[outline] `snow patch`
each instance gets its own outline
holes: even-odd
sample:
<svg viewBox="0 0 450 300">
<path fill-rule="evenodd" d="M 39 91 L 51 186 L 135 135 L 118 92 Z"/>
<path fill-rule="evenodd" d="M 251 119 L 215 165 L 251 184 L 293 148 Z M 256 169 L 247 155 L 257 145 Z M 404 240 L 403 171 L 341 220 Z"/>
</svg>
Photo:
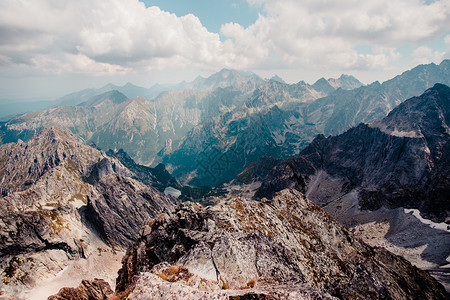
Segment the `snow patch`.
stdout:
<svg viewBox="0 0 450 300">
<path fill-rule="evenodd" d="M 167 197 L 167 195 L 171 195 L 176 198 L 177 198 L 181 195 L 181 191 L 172 187 L 167 187 L 166 189 L 165 187 L 164 193 Z"/>
<path fill-rule="evenodd" d="M 422 136 L 413 131 L 399 131 L 396 129 L 393 131 L 389 132 L 391 135 L 399 137 L 406 137 L 415 138 L 419 138 Z"/>
<path fill-rule="evenodd" d="M 434 222 L 430 220 L 422 218 L 420 215 L 420 211 L 417 209 L 404 209 L 404 211 L 406 214 L 410 214 L 417 218 L 419 220 L 424 224 L 429 225 L 431 228 L 445 231 L 449 233 L 450 233 L 450 225 L 446 224 L 445 222 L 437 223 Z"/>
</svg>

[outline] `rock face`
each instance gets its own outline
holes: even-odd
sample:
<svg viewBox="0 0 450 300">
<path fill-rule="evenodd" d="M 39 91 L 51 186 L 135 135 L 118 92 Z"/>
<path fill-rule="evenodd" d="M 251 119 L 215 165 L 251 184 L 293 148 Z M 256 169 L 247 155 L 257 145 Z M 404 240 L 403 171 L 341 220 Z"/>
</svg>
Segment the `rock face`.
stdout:
<svg viewBox="0 0 450 300">
<path fill-rule="evenodd" d="M 154 168 L 141 165 L 135 163 L 135 162 L 126 152 L 120 149 L 116 152 L 111 150 L 107 151 L 107 155 L 112 156 L 120 160 L 121 163 L 134 173 L 133 178 L 138 180 L 157 189 L 162 193 L 168 187 L 172 187 L 177 189 L 181 189 L 182 187 L 178 181 L 168 172 L 163 164 L 159 164 Z"/>
<path fill-rule="evenodd" d="M 270 200 L 265 199 L 260 202 L 236 198 L 206 208 L 190 203 L 181 204 L 173 213 L 159 216 L 143 228 L 141 237 L 127 252 L 117 280 L 117 292 L 129 294 L 128 299 L 143 299 L 149 295 L 161 295 L 161 299 L 191 299 L 203 297 L 214 299 L 299 299 L 329 299 L 333 296 L 346 299 L 445 299 L 447 295 L 443 287 L 427 273 L 418 269 L 402 258 L 396 256 L 381 248 L 372 248 L 356 238 L 329 215 L 297 191 L 283 190 Z"/>
<path fill-rule="evenodd" d="M 21 294 L 25 290 L 34 286 L 42 279 L 48 278 L 65 269 L 71 262 L 86 259 L 100 251 L 112 252 L 125 248 L 137 238 L 140 227 L 146 219 L 154 217 L 161 212 L 172 211 L 177 201 L 173 198 L 162 195 L 158 191 L 131 178 L 134 174 L 121 164 L 119 160 L 108 156 L 104 153 L 86 145 L 78 138 L 68 131 L 56 128 L 46 128 L 26 143 L 20 141 L 0 146 L 0 185 L 1 189 L 0 206 L 0 263 L 1 277 L 0 288 L 3 293 Z"/>
<path fill-rule="evenodd" d="M 144 222 L 150 218 L 156 217 L 159 213 L 171 211 L 177 202 L 174 198 L 165 196 L 159 193 L 145 185 L 130 178 L 115 174 L 111 174 L 102 178 L 95 186 L 95 190 L 87 198 L 86 217 L 95 225 L 104 240 L 111 246 L 121 248 L 125 248 L 135 241 Z"/>
<path fill-rule="evenodd" d="M 450 160 L 450 87 L 438 84 L 420 96 L 407 100 L 396 108 L 384 119 L 369 125 L 361 124 L 341 135 L 327 138 L 319 136 L 296 157 L 286 160 L 274 160 L 253 165 L 239 177 L 244 181 L 252 180 L 253 173 L 262 179 L 263 183 L 256 193 L 256 197 L 270 197 L 274 192 L 289 187 L 296 188 L 306 193 L 314 201 L 323 205 L 354 191 L 358 193 L 359 204 L 362 208 L 374 210 L 382 206 L 416 208 L 430 217 L 442 221 L 449 215 L 450 207 L 450 171 L 448 167 Z"/>
</svg>

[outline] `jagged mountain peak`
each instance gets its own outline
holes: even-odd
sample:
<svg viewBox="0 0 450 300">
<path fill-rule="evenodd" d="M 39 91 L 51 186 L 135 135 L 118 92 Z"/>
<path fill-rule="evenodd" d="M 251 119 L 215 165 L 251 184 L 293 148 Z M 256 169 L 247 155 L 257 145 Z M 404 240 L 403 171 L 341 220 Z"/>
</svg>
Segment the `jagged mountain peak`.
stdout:
<svg viewBox="0 0 450 300">
<path fill-rule="evenodd" d="M 269 80 L 270 81 L 276 81 L 281 83 L 285 83 L 286 85 L 286 83 L 280 76 L 276 75 L 272 76 Z"/>
<path fill-rule="evenodd" d="M 57 127 L 46 127 L 44 128 L 30 139 L 27 143 L 21 142 L 16 144 L 24 150 L 23 155 L 39 155 L 44 158 L 46 154 L 49 154 L 56 151 L 69 151 L 73 147 L 91 148 L 86 145 L 82 139 L 74 135 L 71 131 Z M 13 147 L 17 145 L 11 144 L 6 144 Z"/>
<path fill-rule="evenodd" d="M 243 71 L 239 70 L 229 69 L 224 68 L 218 72 L 212 75 L 205 79 L 206 82 L 220 81 L 223 80 L 230 82 L 230 83 L 236 80 L 248 79 L 252 78 L 260 81 L 263 82 L 263 81 L 259 76 L 252 72 Z"/>
<path fill-rule="evenodd" d="M 345 90 L 350 90 L 363 86 L 364 84 L 352 75 L 343 74 L 337 79 L 329 79 L 329 82 L 333 85 L 335 85 Z"/>
<path fill-rule="evenodd" d="M 355 77 L 353 75 L 345 74 L 341 74 L 338 79 L 339 80 L 354 80 L 359 82 L 359 80 Z"/>
<path fill-rule="evenodd" d="M 254 73 L 239 70 L 227 69 L 225 68 L 215 73 L 206 78 L 198 76 L 193 82 L 185 84 L 183 88 L 193 88 L 202 90 L 209 89 L 214 89 L 220 87 L 222 88 L 231 86 L 235 88 L 246 90 L 253 90 L 257 85 L 266 82 L 264 80 Z"/>
<path fill-rule="evenodd" d="M 416 83 L 409 88 L 415 92 L 413 93 L 417 95 L 426 89 L 439 82 L 439 83 L 448 84 L 448 78 L 450 78 L 450 60 L 448 59 L 442 61 L 439 65 L 432 63 L 419 65 L 398 75 L 391 79 L 383 82 L 383 86 L 390 87 L 394 87 L 400 89 L 407 85 L 411 85 L 411 81 Z M 420 78 L 420 82 L 416 81 Z"/>
<path fill-rule="evenodd" d="M 331 85 L 330 82 L 323 77 L 322 77 L 313 84 L 312 86 L 315 90 L 329 94 L 330 93 L 336 89 L 335 86 Z"/>
<path fill-rule="evenodd" d="M 325 91 L 329 93 L 333 90 L 340 88 L 346 90 L 352 90 L 356 88 L 358 88 L 364 85 L 364 84 L 354 77 L 355 76 L 343 74 L 338 78 L 332 78 L 326 79 L 322 77 L 313 84 L 313 87 L 320 90 Z"/>
<path fill-rule="evenodd" d="M 60 141 L 64 141 L 68 143 L 73 142 L 82 142 L 80 138 L 76 136 L 70 131 L 66 129 L 59 128 L 59 127 L 52 126 L 50 127 L 46 127 L 41 130 L 37 135 L 36 133 L 35 139 L 39 140 L 41 139 L 45 139 L 49 140 L 52 139 Z"/>
<path fill-rule="evenodd" d="M 119 88 L 119 86 L 112 83 L 109 83 L 105 85 L 100 88 L 100 90 L 108 91 L 113 90 L 117 90 L 115 89 Z"/>
<path fill-rule="evenodd" d="M 120 104 L 128 100 L 128 97 L 126 96 L 122 93 L 117 90 L 112 90 L 96 96 L 85 102 L 80 104 L 80 106 L 89 107 L 96 107 L 96 108 L 109 103 L 109 104 L 113 104 L 115 105 Z"/>
<path fill-rule="evenodd" d="M 427 90 L 422 95 L 410 99 L 402 103 L 391 111 L 385 118 L 370 125 L 379 128 L 389 134 L 398 136 L 419 137 L 429 137 L 435 135 L 441 135 L 450 134 L 449 123 L 450 125 L 450 88 L 442 84 L 435 84 L 433 87 Z"/>
<path fill-rule="evenodd" d="M 97 161 L 101 155 L 99 151 L 84 144 L 81 139 L 73 135 L 70 131 L 54 127 L 49 127 L 42 130 L 27 142 L 10 143 L 0 146 L 0 178 L 2 186 L 8 193 L 28 188 L 30 184 L 34 184 L 47 173 L 50 177 L 55 168 L 71 170 L 78 176 L 83 176 L 89 169 L 88 165 Z"/>
<path fill-rule="evenodd" d="M 254 73 L 231 69 L 224 68 L 217 72 L 217 73 L 210 76 L 210 77 L 218 75 L 224 78 L 228 78 L 230 76 L 243 76 L 248 77 L 246 76 L 251 76 L 255 75 Z"/>
<path fill-rule="evenodd" d="M 127 83 L 122 86 L 125 87 L 139 87 L 135 85 L 130 82 L 127 82 Z"/>
</svg>

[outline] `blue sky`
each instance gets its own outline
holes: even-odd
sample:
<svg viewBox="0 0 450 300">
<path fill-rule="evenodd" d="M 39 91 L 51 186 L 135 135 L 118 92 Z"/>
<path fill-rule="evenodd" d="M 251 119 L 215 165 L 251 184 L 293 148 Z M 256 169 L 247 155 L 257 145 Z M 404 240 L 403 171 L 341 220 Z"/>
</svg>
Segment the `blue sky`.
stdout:
<svg viewBox="0 0 450 300">
<path fill-rule="evenodd" d="M 178 16 L 183 16 L 187 14 L 194 14 L 200 19 L 202 23 L 209 31 L 219 33 L 222 24 L 233 22 L 238 23 L 245 27 L 247 27 L 256 21 L 259 13 L 261 12 L 260 7 L 256 6 L 251 6 L 246 0 L 204 0 L 188 1 L 178 0 L 143 0 L 146 6 L 157 6 L 166 11 L 174 13 Z"/>
<path fill-rule="evenodd" d="M 1 0 L 0 8 L 0 102 L 26 98 L 39 99 L 54 99 L 65 94 L 88 87 L 100 87 L 108 83 L 121 85 L 130 82 L 147 88 L 156 83 L 176 82 L 194 79 L 197 75 L 207 76 L 224 68 L 252 71 L 265 78 L 278 75 L 291 84 L 303 80 L 312 83 L 321 77 L 338 77 L 343 73 L 353 75 L 365 83 L 387 80 L 419 64 L 440 62 L 450 57 L 450 0 L 339 0 L 194 0 L 190 1 L 158 0 L 57 0 Z"/>
</svg>

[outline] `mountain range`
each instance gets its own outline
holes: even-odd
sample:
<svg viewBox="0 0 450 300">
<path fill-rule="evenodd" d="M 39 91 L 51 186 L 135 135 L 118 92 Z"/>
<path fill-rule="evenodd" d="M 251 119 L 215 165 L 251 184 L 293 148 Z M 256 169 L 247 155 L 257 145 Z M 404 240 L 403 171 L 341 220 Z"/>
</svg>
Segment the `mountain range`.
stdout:
<svg viewBox="0 0 450 300">
<path fill-rule="evenodd" d="M 167 168 L 183 185 L 204 186 L 215 186 L 232 179 L 248 165 L 264 156 L 287 158 L 296 154 L 313 140 L 317 134 L 339 134 L 361 122 L 370 123 L 385 117 L 389 111 L 406 99 L 421 93 L 435 83 L 450 84 L 449 60 L 445 60 L 440 65 L 421 65 L 381 84 L 377 82 L 365 86 L 352 76 L 344 75 L 337 79 L 319 79 L 313 86 L 301 81 L 296 84 L 288 84 L 275 80 L 264 80 L 252 73 L 239 72 L 225 69 L 207 78 L 198 77 L 194 82 L 180 84 L 180 90 L 164 92 L 154 99 L 148 99 L 141 96 L 130 99 L 121 92 L 114 90 L 93 96 L 87 100 L 81 96 L 71 95 L 83 102 L 75 106 L 59 106 L 18 116 L 0 126 L 1 143 L 14 142 L 20 139 L 25 141 L 44 127 L 54 126 L 68 129 L 86 141 L 95 143 L 101 149 L 124 150 L 139 164 L 155 166 L 163 161 Z M 127 85 L 129 90 L 133 90 L 133 85 Z M 92 96 L 84 90 L 81 94 Z M 136 94 L 143 89 L 135 89 Z"/>
<path fill-rule="evenodd" d="M 167 154 L 178 148 L 193 128 L 213 119 L 230 116 L 230 112 L 240 109 L 250 99 L 257 88 L 265 84 L 278 85 L 277 81 L 265 81 L 254 74 L 234 71 L 225 69 L 207 78 L 200 77 L 190 83 L 184 83 L 181 90 L 162 93 L 154 99 L 148 99 L 140 96 L 130 99 L 120 92 L 115 90 L 92 96 L 95 91 L 83 91 L 79 94 L 73 94 L 60 103 L 85 101 L 75 106 L 58 106 L 38 112 L 28 113 L 14 118 L 1 126 L 1 143 L 14 142 L 20 138 L 25 141 L 44 127 L 55 126 L 68 129 L 88 142 L 92 142 L 102 149 L 125 150 L 133 159 L 142 164 L 157 164 Z M 282 84 L 278 92 L 287 101 L 310 101 L 326 94 L 324 91 L 315 89 L 302 81 L 296 85 Z M 338 79 L 328 80 L 335 86 L 352 87 L 362 84 L 351 76 L 343 76 Z M 142 92 L 142 89 L 135 89 L 133 93 Z M 128 89 L 132 90 L 132 85 L 127 85 Z"/>
<path fill-rule="evenodd" d="M 297 154 L 319 134 L 338 134 L 362 122 L 369 123 L 383 118 L 396 106 L 406 99 L 418 95 L 436 83 L 450 84 L 450 60 L 446 60 L 439 65 L 430 64 L 417 67 L 381 84 L 377 82 L 350 90 L 338 89 L 325 96 L 330 89 L 317 90 L 301 82 L 295 85 L 288 85 L 273 81 L 266 84 L 257 89 L 244 105 L 218 117 L 207 120 L 193 128 L 178 148 L 164 157 L 163 161 L 177 178 L 186 183 L 217 185 L 232 179 L 246 166 L 264 156 L 279 158 L 286 158 Z"/>
<path fill-rule="evenodd" d="M 126 84 L 130 97 L 119 91 L 84 91 L 86 98 L 72 94 L 73 105 L 62 105 L 17 116 L 0 125 L 0 275 L 1 295 L 32 299 L 55 294 L 48 299 L 141 299 L 150 294 L 160 298 L 287 299 L 447 299 L 446 289 L 423 269 L 427 270 L 450 290 L 448 277 L 450 192 L 449 155 L 450 116 L 449 59 L 439 64 L 421 65 L 386 82 L 364 85 L 352 76 L 344 75 L 337 79 L 321 79 L 312 85 L 302 82 L 287 84 L 280 78 L 262 79 L 252 73 L 223 70 L 207 78 L 200 77 L 149 99 L 140 95 L 145 89 Z M 59 288 L 63 286 L 75 286 L 84 278 L 79 288 Z"/>
</svg>

